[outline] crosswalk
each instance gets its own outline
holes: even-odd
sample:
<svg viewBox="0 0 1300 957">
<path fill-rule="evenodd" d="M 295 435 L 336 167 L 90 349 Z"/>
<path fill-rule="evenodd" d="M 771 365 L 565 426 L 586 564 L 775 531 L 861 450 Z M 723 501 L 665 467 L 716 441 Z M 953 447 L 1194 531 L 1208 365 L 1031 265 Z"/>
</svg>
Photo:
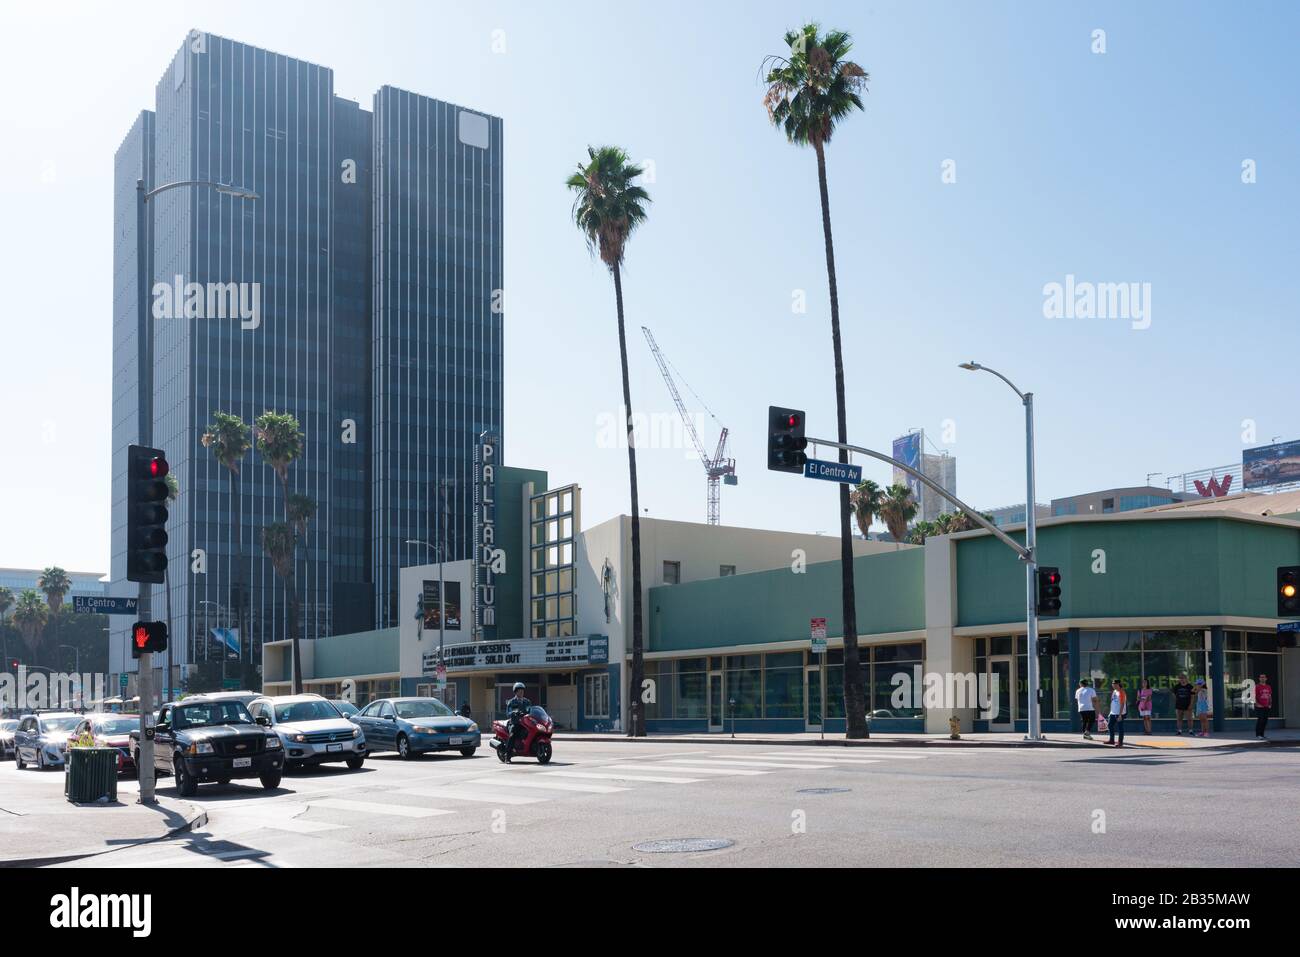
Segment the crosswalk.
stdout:
<svg viewBox="0 0 1300 957">
<path fill-rule="evenodd" d="M 744 781 L 767 775 L 790 775 L 800 784 L 798 773 L 851 770 L 890 773 L 941 756 L 932 749 L 891 747 L 855 749 L 714 746 L 687 750 L 638 752 L 636 747 L 594 753 L 577 748 L 547 767 L 526 760 L 506 765 L 482 760 L 438 762 L 413 766 L 395 762 L 375 762 L 383 783 L 373 776 L 289 777 L 283 782 L 288 794 L 234 798 L 227 792 L 202 790 L 192 802 L 206 807 L 210 822 L 208 829 L 185 839 L 127 853 L 103 855 L 95 860 L 96 866 L 294 866 L 268 853 L 246 850 L 245 843 L 267 843 L 266 831 L 312 840 L 342 837 L 349 829 L 408 828 L 488 810 L 495 813 L 560 800 L 607 798 L 645 789 L 687 789 L 705 782 Z M 942 756 L 965 764 L 975 752 L 944 748 Z"/>
</svg>

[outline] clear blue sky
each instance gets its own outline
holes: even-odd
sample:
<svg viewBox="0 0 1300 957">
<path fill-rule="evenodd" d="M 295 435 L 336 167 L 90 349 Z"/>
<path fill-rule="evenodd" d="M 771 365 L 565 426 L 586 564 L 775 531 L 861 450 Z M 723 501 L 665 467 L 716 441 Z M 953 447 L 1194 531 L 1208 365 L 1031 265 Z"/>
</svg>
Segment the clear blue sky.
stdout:
<svg viewBox="0 0 1300 957">
<path fill-rule="evenodd" d="M 881 448 L 910 428 L 924 427 L 937 443 L 945 420 L 955 422 L 959 494 L 981 508 L 1023 501 L 1021 407 L 1000 382 L 955 368 L 970 357 L 1000 369 L 1038 396 L 1040 500 L 1240 460 L 1243 419 L 1257 422 L 1258 442 L 1300 436 L 1293 375 L 1300 157 L 1297 7 L 1279 3 L 685 3 L 606 4 L 599 18 L 553 2 L 28 4 L 7 8 L 0 44 L 0 82 L 8 94 L 0 172 L 5 309 L 0 347 L 0 404 L 8 424 L 0 480 L 0 565 L 108 569 L 112 154 L 188 28 L 199 28 L 333 67 L 337 93 L 363 102 L 385 82 L 501 115 L 506 131 L 506 459 L 582 485 L 587 525 L 628 509 L 625 454 L 599 447 L 599 416 L 617 411 L 619 380 L 611 282 L 572 229 L 564 180 L 588 143 L 616 142 L 656 167 L 650 221 L 629 246 L 626 286 L 634 406 L 664 416 L 673 408 L 638 327 L 649 324 L 672 362 L 733 432 L 740 485 L 723 489 L 724 523 L 813 531 L 837 528 L 833 487 L 765 471 L 763 421 L 769 403 L 807 407 L 812 432 L 833 433 L 834 391 L 814 159 L 767 125 L 757 67 L 786 29 L 810 17 L 851 32 L 872 79 L 864 113 L 849 118 L 829 149 L 852 440 Z M 1044 319 L 1042 287 L 1069 274 L 1096 282 L 1150 282 L 1152 326 L 1138 331 L 1124 321 Z M 642 504 L 656 517 L 704 520 L 703 468 L 675 448 L 640 455 Z M 1241 183 L 1242 160 L 1256 160 L 1258 183 Z M 807 313 L 791 313 L 794 289 L 807 290 Z M 1107 53 L 1092 54 L 1092 30 L 1105 29 Z M 957 183 L 940 182 L 944 160 L 956 160 Z M 25 472 L 36 461 L 52 475 L 38 480 Z"/>
</svg>

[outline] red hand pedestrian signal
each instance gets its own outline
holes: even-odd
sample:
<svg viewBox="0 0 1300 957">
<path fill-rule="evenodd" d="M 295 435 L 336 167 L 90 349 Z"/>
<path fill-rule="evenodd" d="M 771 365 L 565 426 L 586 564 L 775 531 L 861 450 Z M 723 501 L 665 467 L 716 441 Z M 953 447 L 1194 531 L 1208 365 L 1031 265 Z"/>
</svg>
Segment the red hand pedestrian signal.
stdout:
<svg viewBox="0 0 1300 957">
<path fill-rule="evenodd" d="M 168 636 L 166 623 L 158 621 L 151 622 L 136 622 L 132 628 L 131 648 L 133 657 L 138 659 L 142 654 L 164 652 L 167 648 L 167 640 Z"/>
</svg>

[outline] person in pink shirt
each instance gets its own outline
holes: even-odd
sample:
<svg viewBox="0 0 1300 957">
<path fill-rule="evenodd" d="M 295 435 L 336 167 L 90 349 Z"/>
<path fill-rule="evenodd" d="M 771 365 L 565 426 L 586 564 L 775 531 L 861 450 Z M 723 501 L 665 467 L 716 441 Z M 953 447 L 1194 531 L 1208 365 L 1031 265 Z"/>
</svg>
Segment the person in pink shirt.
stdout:
<svg viewBox="0 0 1300 957">
<path fill-rule="evenodd" d="M 1150 735 L 1152 731 L 1153 693 L 1149 678 L 1144 678 L 1138 694 L 1138 711 L 1143 723 L 1145 734 Z"/>
<path fill-rule="evenodd" d="M 1256 718 L 1256 726 L 1255 731 L 1257 740 L 1266 740 L 1264 733 L 1272 710 L 1272 704 L 1273 690 L 1269 684 L 1267 675 L 1261 674 L 1254 689 L 1254 707 Z"/>
</svg>

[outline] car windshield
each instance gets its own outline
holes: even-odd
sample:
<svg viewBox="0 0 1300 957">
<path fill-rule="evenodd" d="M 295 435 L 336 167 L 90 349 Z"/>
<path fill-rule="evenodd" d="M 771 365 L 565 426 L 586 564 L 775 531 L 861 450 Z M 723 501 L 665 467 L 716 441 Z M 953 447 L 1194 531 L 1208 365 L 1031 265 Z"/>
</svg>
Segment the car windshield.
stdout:
<svg viewBox="0 0 1300 957">
<path fill-rule="evenodd" d="M 4 720 L 0 722 L 0 732 L 12 731 L 16 729 L 18 722 L 15 720 Z"/>
<path fill-rule="evenodd" d="M 451 709 L 436 698 L 393 702 L 399 717 L 405 719 L 435 717 L 450 717 L 454 715 Z"/>
<path fill-rule="evenodd" d="M 359 713 L 360 709 L 354 704 L 350 702 L 341 700 L 330 701 L 343 715 L 347 716 Z"/>
<path fill-rule="evenodd" d="M 541 706 L 533 706 L 530 710 L 530 714 L 533 719 L 540 722 L 546 722 L 550 720 L 550 718 L 546 711 Z"/>
<path fill-rule="evenodd" d="M 68 716 L 42 719 L 41 723 L 43 732 L 67 732 L 73 730 L 81 720 L 79 716 Z"/>
<path fill-rule="evenodd" d="M 340 718 L 339 712 L 326 700 L 305 700 L 274 705 L 275 722 L 280 723 L 301 722 Z"/>
<path fill-rule="evenodd" d="M 123 735 L 139 727 L 139 717 L 119 716 L 105 719 L 97 723 L 96 729 L 99 734 L 108 735 Z"/>
<path fill-rule="evenodd" d="M 173 727 L 178 730 L 209 726 L 229 724 L 253 724 L 252 719 L 244 705 L 234 701 L 185 705 L 173 709 L 172 720 Z"/>
</svg>

